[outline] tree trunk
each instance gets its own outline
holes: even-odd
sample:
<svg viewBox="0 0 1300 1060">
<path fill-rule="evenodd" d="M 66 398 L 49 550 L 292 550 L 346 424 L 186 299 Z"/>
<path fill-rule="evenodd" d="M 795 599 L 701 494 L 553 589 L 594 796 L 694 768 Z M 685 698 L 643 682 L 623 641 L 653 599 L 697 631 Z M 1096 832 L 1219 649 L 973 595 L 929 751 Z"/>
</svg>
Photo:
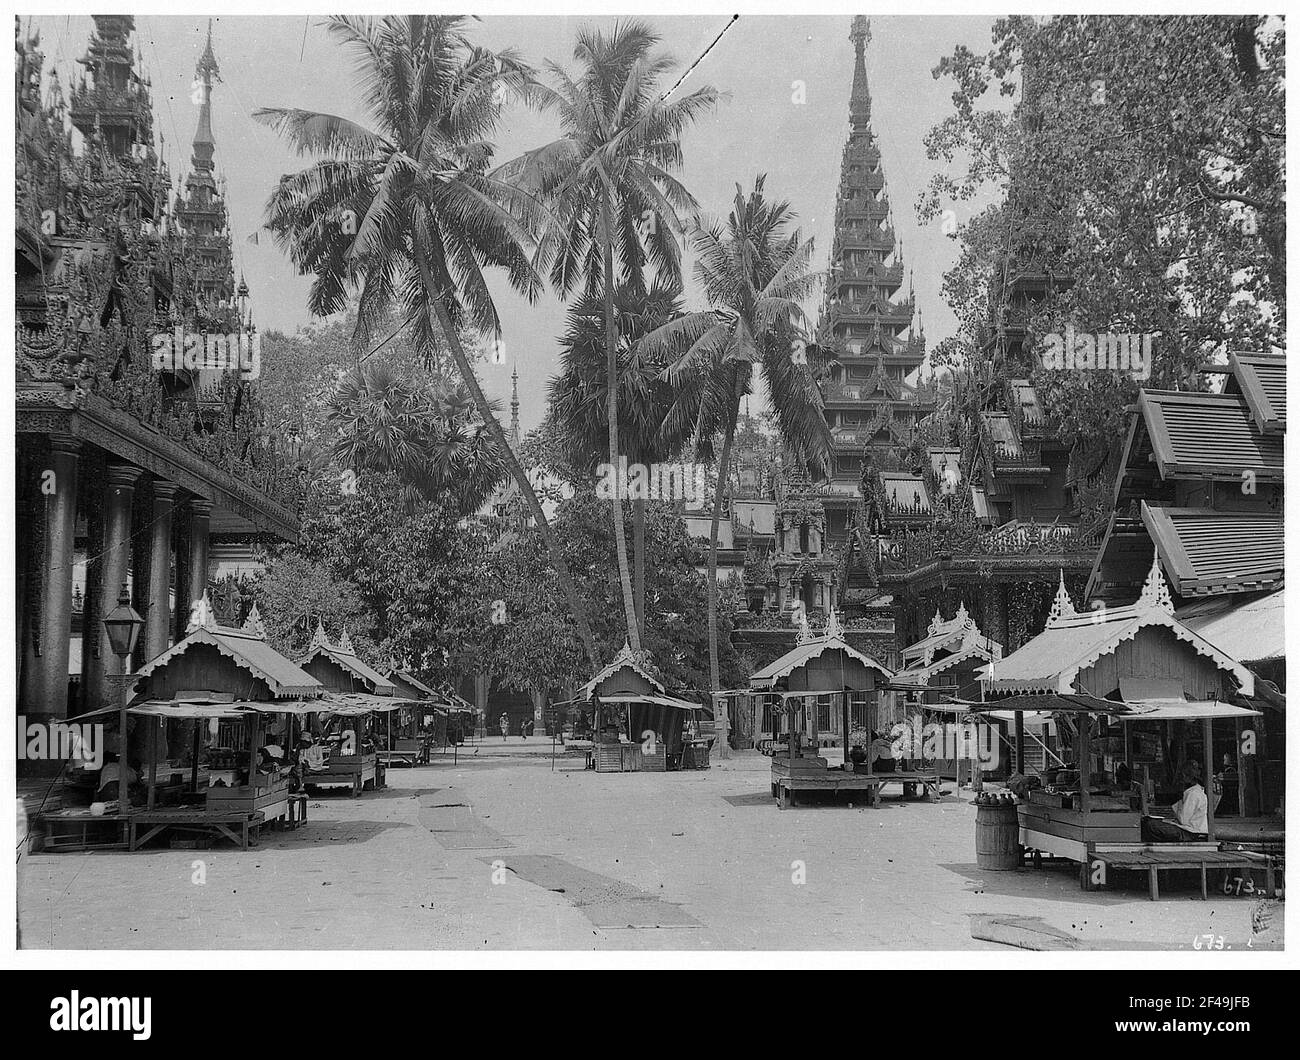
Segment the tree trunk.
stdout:
<svg viewBox="0 0 1300 1060">
<path fill-rule="evenodd" d="M 422 255 L 416 254 L 417 260 L 427 293 L 456 364 L 482 418 L 494 440 L 510 473 L 525 499 L 545 543 L 551 564 L 555 571 L 576 624 L 590 665 L 595 673 L 601 665 L 583 603 L 578 595 L 566 562 L 538 499 L 501 426 L 492 411 L 469 362 L 452 321 L 441 299 L 437 294 L 438 288 Z"/>
<path fill-rule="evenodd" d="M 707 586 L 709 654 L 711 691 L 721 690 L 717 622 L 718 597 L 717 580 L 717 561 L 719 528 L 723 497 L 728 477 L 733 437 L 739 406 L 738 397 L 728 419 L 718 466 L 717 480 L 711 518 Z M 726 710 L 719 715 L 715 714 L 715 732 L 719 758 L 729 758 L 728 721 Z"/>
<path fill-rule="evenodd" d="M 646 627 L 645 606 L 645 576 L 646 520 L 646 501 L 642 499 L 633 500 L 633 569 L 635 614 L 639 629 L 644 633 Z"/>
<path fill-rule="evenodd" d="M 615 313 L 612 221 L 608 193 L 602 196 L 601 210 L 604 269 L 604 299 L 607 357 L 607 410 L 610 462 L 615 470 L 613 507 L 615 547 L 629 643 L 635 653 L 641 650 L 640 630 L 635 609 L 628 557 L 622 494 L 619 482 L 618 383 L 618 331 Z"/>
</svg>

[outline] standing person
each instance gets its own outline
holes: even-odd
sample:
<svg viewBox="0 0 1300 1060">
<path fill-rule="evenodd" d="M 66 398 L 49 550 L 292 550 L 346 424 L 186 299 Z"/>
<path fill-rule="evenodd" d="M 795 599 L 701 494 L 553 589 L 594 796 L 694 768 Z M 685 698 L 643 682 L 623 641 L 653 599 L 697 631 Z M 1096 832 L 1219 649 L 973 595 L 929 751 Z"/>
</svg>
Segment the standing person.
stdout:
<svg viewBox="0 0 1300 1060">
<path fill-rule="evenodd" d="M 502 736 L 503 742 L 507 740 L 508 735 L 509 721 L 507 713 L 503 711 L 499 718 L 499 726 Z"/>
</svg>

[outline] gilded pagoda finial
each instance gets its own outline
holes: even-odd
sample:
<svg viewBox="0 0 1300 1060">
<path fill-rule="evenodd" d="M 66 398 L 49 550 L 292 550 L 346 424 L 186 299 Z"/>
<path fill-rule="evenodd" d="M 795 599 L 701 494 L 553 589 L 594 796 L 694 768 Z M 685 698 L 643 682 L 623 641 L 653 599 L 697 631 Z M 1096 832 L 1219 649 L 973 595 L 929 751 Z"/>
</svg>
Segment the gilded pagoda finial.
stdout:
<svg viewBox="0 0 1300 1060">
<path fill-rule="evenodd" d="M 267 633 L 256 602 L 253 602 L 242 628 L 243 632 L 252 637 L 263 640 L 267 639 Z"/>
</svg>

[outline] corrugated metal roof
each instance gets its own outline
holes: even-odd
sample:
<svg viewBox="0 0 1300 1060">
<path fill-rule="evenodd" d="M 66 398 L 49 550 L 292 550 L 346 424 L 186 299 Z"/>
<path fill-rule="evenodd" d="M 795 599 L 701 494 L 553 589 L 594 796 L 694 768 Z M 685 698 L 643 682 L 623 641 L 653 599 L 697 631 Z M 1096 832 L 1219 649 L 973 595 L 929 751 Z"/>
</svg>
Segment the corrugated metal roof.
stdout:
<svg viewBox="0 0 1300 1060">
<path fill-rule="evenodd" d="M 1285 571 L 1285 539 L 1283 518 L 1280 512 L 1229 512 L 1209 509 L 1150 506 L 1143 502 L 1141 508 L 1142 521 L 1160 554 L 1161 562 L 1176 591 L 1183 597 L 1268 589 L 1282 582 Z"/>
<path fill-rule="evenodd" d="M 1283 478 L 1284 458 L 1284 437 L 1263 433 L 1252 417 L 1245 399 L 1238 395 L 1141 390 L 1138 403 L 1146 425 L 1161 477 L 1196 475 L 1225 479 L 1241 480 L 1243 471 L 1250 471 L 1264 481 L 1279 481 Z"/>
</svg>

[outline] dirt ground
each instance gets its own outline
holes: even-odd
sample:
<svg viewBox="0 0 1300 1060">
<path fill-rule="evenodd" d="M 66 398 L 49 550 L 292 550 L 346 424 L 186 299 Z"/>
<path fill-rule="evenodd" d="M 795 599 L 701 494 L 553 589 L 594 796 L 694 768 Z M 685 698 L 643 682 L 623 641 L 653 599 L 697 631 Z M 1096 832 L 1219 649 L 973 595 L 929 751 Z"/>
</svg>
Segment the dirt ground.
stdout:
<svg viewBox="0 0 1300 1060">
<path fill-rule="evenodd" d="M 887 799 L 879 810 L 841 801 L 779 810 L 769 792 L 769 759 L 748 751 L 701 772 L 596 774 L 571 757 L 551 762 L 549 740 L 487 742 L 421 768 L 388 771 L 388 789 L 353 799 L 339 792 L 311 798 L 308 823 L 295 831 L 267 832 L 257 848 L 25 855 L 18 866 L 19 920 L 25 949 L 445 949 L 1002 950 L 1010 945 L 1050 949 L 1271 949 L 1281 945 L 1281 903 L 1221 894 L 1223 880 L 1212 874 L 1207 902 L 1192 879 L 1162 881 L 1162 901 L 1149 901 L 1144 876 L 1133 876 L 1102 892 L 1081 892 L 1074 867 L 994 872 L 976 866 L 973 796 L 950 785 L 938 804 Z"/>
</svg>

